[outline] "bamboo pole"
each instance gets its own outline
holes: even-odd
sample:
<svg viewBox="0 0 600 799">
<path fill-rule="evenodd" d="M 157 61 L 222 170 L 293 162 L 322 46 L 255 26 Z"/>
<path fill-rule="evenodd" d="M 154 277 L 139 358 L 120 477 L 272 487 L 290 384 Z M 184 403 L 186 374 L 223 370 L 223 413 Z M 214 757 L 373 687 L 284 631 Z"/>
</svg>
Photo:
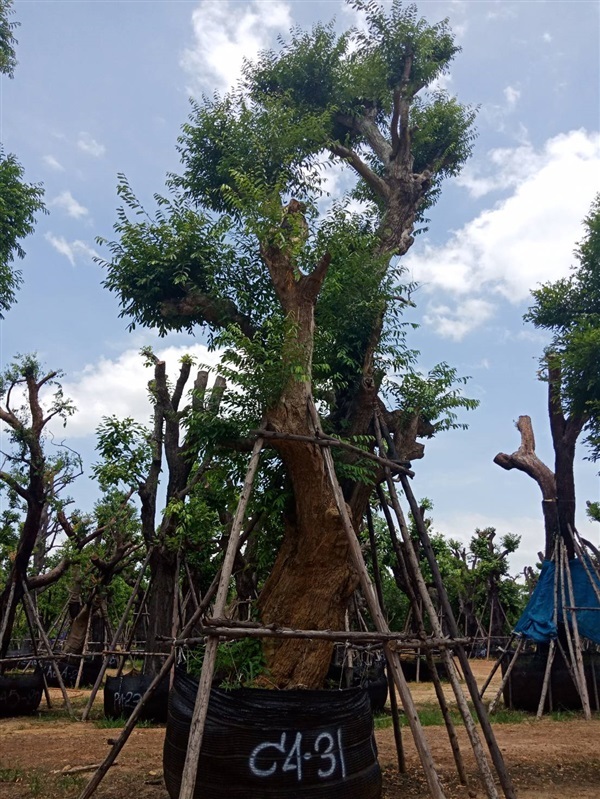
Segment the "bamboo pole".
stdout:
<svg viewBox="0 0 600 799">
<path fill-rule="evenodd" d="M 191 721 L 185 761 L 180 788 L 179 799 L 193 799 L 203 735 L 210 695 L 210 691 L 216 657 L 218 642 L 217 637 L 211 637 L 206 645 L 196 699 Z M 220 580 L 214 605 L 214 615 L 221 616 L 225 609 L 228 589 L 237 550 L 237 545 L 256 472 L 258 467 L 263 441 L 261 437 L 255 442 L 244 484 L 233 522 L 225 555 L 221 570 Z"/>
<path fill-rule="evenodd" d="M 140 570 L 132 591 L 111 642 L 110 647 L 111 651 L 115 649 L 126 623 L 127 618 L 129 614 L 139 590 L 143 577 L 151 557 L 152 548 L 150 548 Z M 94 701 L 107 669 L 109 660 L 109 655 L 105 653 L 100 671 L 95 681 L 87 703 L 82 714 L 81 720 L 86 721 L 93 706 Z"/>
<path fill-rule="evenodd" d="M 23 595 L 27 608 L 35 621 L 42 639 L 49 655 L 52 656 L 53 652 L 48 638 L 44 630 L 36 610 L 25 582 L 23 582 Z M 75 714 L 57 663 L 53 658 L 52 663 L 63 697 L 69 715 L 74 719 Z"/>
</svg>

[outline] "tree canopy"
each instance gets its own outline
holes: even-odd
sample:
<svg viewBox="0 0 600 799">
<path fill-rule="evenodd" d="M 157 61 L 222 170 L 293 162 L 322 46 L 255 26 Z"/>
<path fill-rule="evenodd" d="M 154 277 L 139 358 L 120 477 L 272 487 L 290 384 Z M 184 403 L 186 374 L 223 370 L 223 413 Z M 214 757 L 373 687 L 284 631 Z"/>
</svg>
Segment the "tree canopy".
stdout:
<svg viewBox="0 0 600 799">
<path fill-rule="evenodd" d="M 6 154 L 0 144 L 0 319 L 4 318 L 4 313 L 10 309 L 16 298 L 16 293 L 22 282 L 22 272 L 13 265 L 16 258 L 22 259 L 25 253 L 20 242 L 33 232 L 36 213 L 44 210 L 43 198 L 43 190 L 40 184 L 28 184 L 23 180 L 24 170 L 14 154 Z M 10 20 L 10 16 L 13 12 L 11 0 L 0 0 L 0 72 L 12 78 L 17 64 L 15 50 L 16 40 L 13 34 L 14 29 L 18 23 Z"/>
</svg>

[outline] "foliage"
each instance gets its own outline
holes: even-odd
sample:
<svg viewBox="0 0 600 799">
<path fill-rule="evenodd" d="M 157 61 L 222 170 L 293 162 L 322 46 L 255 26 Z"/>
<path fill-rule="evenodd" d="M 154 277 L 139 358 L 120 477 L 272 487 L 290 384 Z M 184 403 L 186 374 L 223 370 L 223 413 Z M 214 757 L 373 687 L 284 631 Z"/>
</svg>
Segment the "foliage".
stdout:
<svg viewBox="0 0 600 799">
<path fill-rule="evenodd" d="M 14 267 L 15 258 L 23 258 L 25 254 L 20 241 L 33 232 L 36 213 L 45 210 L 42 200 L 43 190 L 40 184 L 28 184 L 23 181 L 24 171 L 14 154 L 6 154 L 0 145 L 0 319 L 4 319 L 4 313 L 10 309 L 16 298 L 16 292 L 22 282 L 22 272 Z M 0 73 L 13 77 L 16 61 L 15 47 L 17 43 L 13 32 L 19 23 L 10 20 L 13 10 L 12 0 L 0 0 Z"/>
<path fill-rule="evenodd" d="M 252 687 L 257 678 L 265 675 L 265 664 L 260 639 L 247 637 L 220 643 L 217 650 L 214 673 L 220 687 L 229 690 L 244 687 Z M 188 673 L 198 677 L 201 671 L 205 648 L 201 647 L 188 653 Z"/>
<path fill-rule="evenodd" d="M 17 42 L 13 32 L 19 23 L 8 19 L 14 13 L 12 0 L 0 0 L 0 73 L 7 75 L 11 79 L 14 75 L 14 70 L 17 64 L 15 49 Z"/>
<path fill-rule="evenodd" d="M 28 184 L 23 181 L 24 170 L 13 154 L 6 154 L 0 147 L 0 320 L 15 301 L 17 290 L 22 282 L 22 272 L 14 267 L 15 258 L 23 258 L 25 254 L 20 241 L 33 232 L 36 212 L 45 210 L 42 200 L 43 190 L 40 184 Z"/>
<path fill-rule="evenodd" d="M 548 370 L 554 367 L 560 370 L 560 400 L 564 414 L 584 419 L 590 460 L 600 460 L 600 363 L 597 355 L 600 350 L 600 194 L 595 198 L 584 222 L 585 234 L 575 251 L 577 263 L 572 266 L 570 275 L 532 291 L 534 301 L 524 318 L 537 327 L 552 332 L 552 340 L 545 352 L 542 364 L 542 376 L 547 376 Z"/>
<path fill-rule="evenodd" d="M 432 26 L 417 15 L 416 7 L 394 2 L 387 13 L 375 3 L 358 1 L 350 4 L 364 13 L 368 31 L 337 34 L 332 25 L 318 25 L 310 32 L 295 30 L 277 52 L 262 52 L 255 64 L 246 63 L 243 81 L 232 92 L 196 103 L 178 141 L 184 173 L 169 177 L 170 197 L 155 195 L 156 213 L 149 215 L 121 174 L 117 191 L 124 204 L 118 211 L 115 241 L 98 240 L 109 249 L 104 285 L 119 295 L 122 313 L 135 324 L 157 327 L 160 333 L 206 325 L 213 345 L 223 347 L 227 381 L 237 388 L 238 412 L 255 425 L 265 409 L 273 406 L 287 379 L 312 379 L 314 396 L 326 405 L 339 434 L 348 423 L 347 414 L 382 312 L 386 318 L 377 349 L 378 381 L 391 366 L 402 378 L 396 394 L 407 391 L 407 414 L 419 405 L 440 430 L 456 426 L 455 410 L 474 407 L 451 382 L 463 382 L 443 363 L 425 377 L 414 370 L 416 355 L 406 344 L 406 326 L 400 318 L 412 285 L 404 285 L 403 269 L 380 244 L 386 214 L 373 205 L 357 214 L 349 211 L 348 197 L 324 212 L 323 191 L 329 165 L 349 167 L 344 148 L 353 147 L 368 160 L 369 168 L 389 182 L 395 180 L 394 164 L 385 165 L 376 143 L 398 124 L 409 138 L 413 170 L 427 173 L 428 193 L 417 205 L 421 210 L 434 201 L 442 178 L 457 173 L 472 150 L 474 111 L 442 93 L 427 91 L 427 86 L 445 72 L 458 50 L 446 20 Z M 299 276 L 310 274 L 325 252 L 332 258 L 315 310 L 316 325 L 312 371 L 308 374 L 301 354 L 285 350 L 295 333 L 279 307 L 260 250 L 270 244 L 293 250 Z M 304 202 L 307 230 L 298 229 L 298 217 L 283 216 L 282 203 L 291 196 Z M 375 200 L 372 184 L 359 175 L 356 190 Z M 398 92 L 406 103 L 408 119 L 394 120 Z M 379 132 L 369 139 L 373 124 Z"/>
</svg>

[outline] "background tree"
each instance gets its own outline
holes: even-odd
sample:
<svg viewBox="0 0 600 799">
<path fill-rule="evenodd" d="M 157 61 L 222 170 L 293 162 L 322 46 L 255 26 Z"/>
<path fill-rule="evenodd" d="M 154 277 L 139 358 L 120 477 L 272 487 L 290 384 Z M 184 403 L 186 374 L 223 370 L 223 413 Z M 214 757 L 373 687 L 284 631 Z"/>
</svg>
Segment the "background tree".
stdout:
<svg viewBox="0 0 600 799">
<path fill-rule="evenodd" d="M 556 535 L 563 536 L 571 558 L 574 553 L 568 527 L 575 529 L 575 493 L 574 464 L 576 443 L 581 433 L 586 431 L 590 459 L 600 459 L 600 363 L 598 359 L 600 344 L 600 194 L 595 200 L 584 222 L 585 235 L 575 252 L 577 264 L 573 266 L 569 277 L 545 284 L 532 292 L 534 301 L 524 318 L 538 328 L 551 331 L 552 338 L 541 360 L 540 378 L 548 384 L 548 412 L 555 460 L 553 469 L 545 465 L 535 453 L 535 444 L 530 417 L 520 416 L 517 426 L 521 434 L 521 447 L 511 455 L 499 453 L 493 461 L 505 469 L 516 468 L 530 475 L 539 485 L 543 498 L 542 504 L 545 524 L 545 558 L 551 557 Z"/>
<path fill-rule="evenodd" d="M 33 232 L 36 213 L 45 209 L 42 201 L 43 190 L 40 184 L 28 184 L 23 181 L 24 171 L 14 154 L 6 154 L 0 144 L 0 320 L 16 299 L 16 292 L 22 281 L 21 271 L 14 266 L 15 258 L 23 258 L 25 254 L 20 241 Z M 15 51 L 16 41 L 13 31 L 18 24 L 10 19 L 13 12 L 11 0 L 0 0 L 0 72 L 12 78 L 17 63 Z"/>
<path fill-rule="evenodd" d="M 0 590 L 0 619 L 4 633 L 0 646 L 0 657 L 4 656 L 9 644 L 17 607 L 22 597 L 24 582 L 34 592 L 53 584 L 62 577 L 86 547 L 107 532 L 107 525 L 94 526 L 77 511 L 66 512 L 71 500 L 64 492 L 81 473 L 81 462 L 79 456 L 55 440 L 50 428 L 60 420 L 64 425 L 75 410 L 72 402 L 64 396 L 59 380 L 61 373 L 57 371 L 45 371 L 34 356 L 22 356 L 9 365 L 0 377 L 0 419 L 8 431 L 4 439 L 7 449 L 1 453 L 3 461 L 0 471 L 0 485 L 8 500 L 2 519 L 1 537 L 2 573 L 3 581 Z M 56 454 L 51 453 L 54 444 Z"/>
<path fill-rule="evenodd" d="M 411 247 L 415 225 L 438 196 L 443 178 L 457 174 L 472 148 L 474 112 L 443 93 L 426 88 L 445 71 L 458 50 L 446 21 L 433 25 L 418 17 L 415 7 L 394 2 L 388 14 L 374 3 L 357 1 L 350 4 L 365 13 L 368 33 L 352 31 L 337 36 L 332 26 L 318 25 L 309 33 L 295 32 L 279 52 L 264 52 L 256 64 L 246 66 L 244 82 L 233 92 L 197 104 L 180 140 L 184 174 L 170 179 L 172 199 L 159 197 L 156 217 L 147 217 L 124 179 L 119 194 L 137 218 L 130 222 L 124 209 L 118 211 L 117 240 L 109 243 L 106 286 L 119 294 L 123 311 L 136 323 L 156 326 L 162 331 L 207 326 L 213 344 L 224 347 L 242 392 L 243 421 L 263 421 L 271 431 L 314 437 L 317 428 L 306 410 L 313 397 L 318 401 L 326 431 L 367 441 L 376 407 L 384 415 L 401 457 L 423 455 L 414 439 L 446 413 L 447 407 L 425 420 L 401 407 L 389 411 L 380 397 L 386 371 L 408 371 L 414 355 L 408 350 L 398 318 L 408 299 L 397 258 Z M 293 497 L 284 514 L 284 534 L 277 558 L 260 594 L 261 619 L 303 628 L 340 627 L 357 578 L 349 562 L 345 533 L 325 472 L 321 448 L 280 438 L 274 445 L 284 466 Z M 320 685 L 328 667 L 330 645 L 290 641 L 269 645 L 267 655 L 272 681 L 278 685 Z M 350 214 L 344 201 L 319 216 L 321 173 L 329 163 L 348 170 L 355 182 L 353 196 L 364 202 L 364 213 Z M 343 488 L 356 528 L 360 525 L 376 475 L 343 478 Z M 355 464 L 338 462 L 347 475 Z M 456 407 L 468 404 L 455 393 Z"/>
</svg>

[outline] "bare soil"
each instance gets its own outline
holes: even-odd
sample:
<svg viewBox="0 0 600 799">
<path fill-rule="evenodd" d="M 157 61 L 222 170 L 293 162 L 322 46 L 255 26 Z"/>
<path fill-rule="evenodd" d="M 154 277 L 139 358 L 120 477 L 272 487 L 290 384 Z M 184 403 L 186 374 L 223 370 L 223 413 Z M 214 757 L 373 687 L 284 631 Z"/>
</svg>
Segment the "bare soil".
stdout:
<svg viewBox="0 0 600 799">
<path fill-rule="evenodd" d="M 75 767 L 93 765 L 102 761 L 108 750 L 108 741 L 118 737 L 119 729 L 98 727 L 99 722 L 81 723 L 70 721 L 63 710 L 48 711 L 43 704 L 39 716 L 0 720 L 0 799 L 75 799 L 94 771 L 66 774 Z M 600 714 L 587 722 L 578 714 L 566 714 L 564 718 L 527 719 L 519 723 L 495 723 L 494 731 L 520 799 L 600 799 Z M 168 799 L 162 780 L 162 749 L 165 727 L 138 727 L 118 757 L 117 764 L 105 778 L 94 796 L 100 799 Z M 376 731 L 380 762 L 384 773 L 384 799 L 426 799 L 429 793 L 409 729 L 404 725 L 403 732 L 407 769 L 405 774 L 398 773 L 392 726 Z M 448 799 L 484 798 L 466 735 L 462 728 L 457 729 L 470 780 L 469 787 L 459 785 L 445 727 L 427 726 L 425 732 Z M 411 684 L 412 693 L 418 707 L 430 706 L 435 700 L 431 684 Z M 473 661 L 473 668 L 481 684 L 491 669 L 491 661 Z M 70 695 L 75 706 L 81 708 L 89 692 L 71 690 Z M 60 708 L 61 699 L 59 690 L 50 689 L 56 708 Z M 496 677 L 486 698 L 493 696 Z M 99 704 L 94 712 L 97 718 L 102 717 Z"/>
</svg>

